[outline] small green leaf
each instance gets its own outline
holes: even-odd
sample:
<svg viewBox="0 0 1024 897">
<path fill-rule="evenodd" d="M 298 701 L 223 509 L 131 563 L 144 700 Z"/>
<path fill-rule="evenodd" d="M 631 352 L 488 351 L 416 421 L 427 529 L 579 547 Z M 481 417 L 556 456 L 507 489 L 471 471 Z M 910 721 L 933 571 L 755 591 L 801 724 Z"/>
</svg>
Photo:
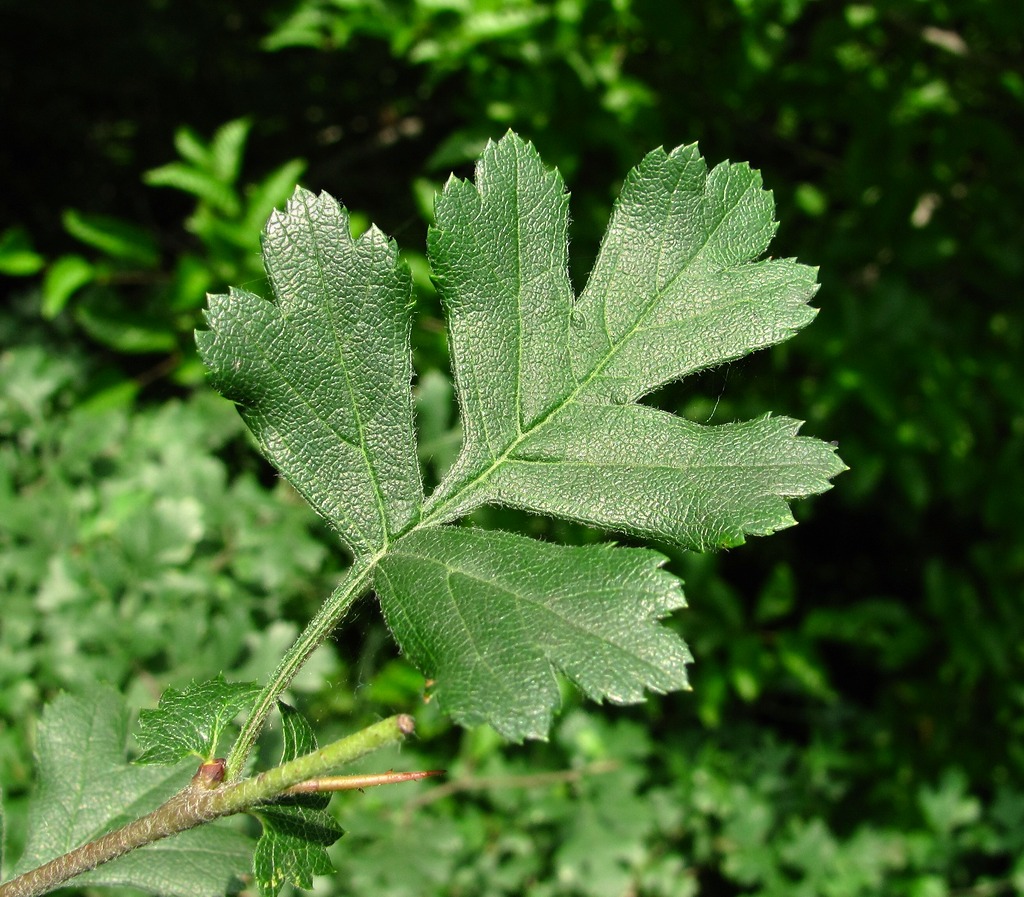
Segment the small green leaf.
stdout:
<svg viewBox="0 0 1024 897">
<path fill-rule="evenodd" d="M 47 271 L 43 281 L 42 294 L 42 313 L 45 318 L 52 319 L 62 311 L 73 294 L 92 280 L 95 275 L 95 267 L 80 255 L 65 255 L 56 260 Z"/>
<path fill-rule="evenodd" d="M 157 710 L 143 710 L 140 715 L 138 739 L 141 749 L 137 762 L 141 764 L 173 764 L 193 755 L 206 762 L 216 758 L 219 741 L 226 728 L 239 713 L 249 705 L 260 689 L 254 683 L 229 683 L 219 676 L 213 680 L 192 684 L 180 692 L 170 688 L 162 695 Z"/>
<path fill-rule="evenodd" d="M 211 167 L 210 153 L 209 149 L 199 136 L 191 129 L 187 127 L 177 129 L 174 136 L 174 146 L 181 157 L 201 169 L 207 169 Z"/>
<path fill-rule="evenodd" d="M 246 212 L 238 227 L 248 233 L 254 234 L 260 230 L 267 219 L 273 212 L 275 208 L 285 203 L 291 194 L 295 184 L 306 168 L 306 162 L 301 159 L 293 159 L 274 170 L 248 192 L 246 198 Z"/>
<path fill-rule="evenodd" d="M 278 708 L 281 715 L 283 744 L 281 762 L 285 763 L 316 750 L 318 746 L 314 731 L 303 715 L 293 707 L 283 702 L 278 702 Z"/>
<path fill-rule="evenodd" d="M 93 285 L 82 296 L 73 309 L 75 320 L 93 340 L 122 352 L 139 354 L 169 352 L 177 348 L 177 335 L 170 321 L 145 308 L 127 308 L 121 298 L 114 291 Z"/>
<path fill-rule="evenodd" d="M 29 277 L 39 272 L 45 265 L 45 258 L 39 254 L 31 251 L 24 251 L 12 250 L 0 255 L 0 275 L 19 277 Z"/>
<path fill-rule="evenodd" d="M 83 698 L 62 695 L 45 708 L 38 728 L 37 751 L 39 785 L 29 807 L 29 837 L 14 874 L 25 872 L 156 808 L 188 782 L 195 770 L 195 762 L 171 769 L 131 765 L 126 762 L 127 714 L 121 698 L 112 690 L 99 687 Z M 188 897 L 221 897 L 231 877 L 239 878 L 249 867 L 253 841 L 229 828 L 215 824 L 159 841 L 72 880 L 77 884 L 132 886 L 150 893 Z"/>
<path fill-rule="evenodd" d="M 106 216 L 81 213 L 73 209 L 67 209 L 62 216 L 62 223 L 69 234 L 82 242 L 114 258 L 146 267 L 154 267 L 159 261 L 159 249 L 153 237 L 144 229 L 123 220 Z"/>
<path fill-rule="evenodd" d="M 191 312 L 203 305 L 205 294 L 213 282 L 213 275 L 207 262 L 193 255 L 185 254 L 178 258 L 169 296 L 168 309 L 174 312 L 186 311 Z"/>
<path fill-rule="evenodd" d="M 660 568 L 666 559 L 654 551 L 600 546 L 572 547 L 553 545 L 507 533 L 464 528 L 440 527 L 414 532 L 399 541 L 379 565 L 376 586 L 390 628 L 413 662 L 437 684 L 434 693 L 444 710 L 466 726 L 487 722 L 511 740 L 545 737 L 560 696 L 555 671 L 563 671 L 593 700 L 632 703 L 642 700 L 645 688 L 665 692 L 688 687 L 685 666 L 692 658 L 680 638 L 657 622 L 685 604 L 678 579 Z"/>
<path fill-rule="evenodd" d="M 302 888 L 311 888 L 313 875 L 329 874 L 335 870 L 325 850 L 342 836 L 343 831 L 325 810 L 330 801 L 330 794 L 309 794 L 284 799 L 252 811 L 264 828 L 256 847 L 253 863 L 254 875 L 262 897 L 274 897 L 286 881 Z M 285 703 L 278 702 L 283 728 L 283 749 L 281 762 L 285 763 L 316 750 L 317 744 L 312 728 L 300 713 Z"/>
<path fill-rule="evenodd" d="M 287 881 L 301 888 L 310 889 L 313 883 L 313 875 L 328 875 L 335 870 L 325 850 L 342 835 L 342 830 L 326 812 L 299 806 L 267 806 L 255 811 L 263 826 L 263 834 L 257 845 L 253 860 L 253 873 L 262 897 L 273 897 Z"/>
<path fill-rule="evenodd" d="M 46 259 L 32 249 L 28 233 L 22 228 L 16 227 L 5 230 L 0 236 L 0 275 L 13 276 L 32 276 L 44 267 Z"/>
<path fill-rule="evenodd" d="M 329 13 L 319 9 L 300 5 L 269 35 L 263 38 L 261 42 L 262 49 L 272 52 L 291 47 L 321 47 L 325 40 L 325 34 L 330 22 Z"/>
<path fill-rule="evenodd" d="M 240 118 L 228 122 L 218 128 L 210 142 L 210 152 L 209 156 L 211 173 L 224 183 L 233 184 L 238 178 L 241 166 L 245 144 L 252 126 L 252 121 L 246 118 Z"/>
<path fill-rule="evenodd" d="M 236 216 L 240 213 L 241 204 L 237 194 L 231 184 L 225 182 L 213 174 L 180 162 L 172 162 L 146 172 L 143 177 L 144 182 L 153 186 L 171 187 L 190 194 L 229 216 Z"/>
</svg>

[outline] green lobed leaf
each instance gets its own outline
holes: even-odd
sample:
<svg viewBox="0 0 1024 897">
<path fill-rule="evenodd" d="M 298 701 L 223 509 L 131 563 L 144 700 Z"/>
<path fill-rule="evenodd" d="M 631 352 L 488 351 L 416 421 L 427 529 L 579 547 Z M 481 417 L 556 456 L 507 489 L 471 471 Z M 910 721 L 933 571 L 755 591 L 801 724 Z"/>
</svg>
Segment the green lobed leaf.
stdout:
<svg viewBox="0 0 1024 897">
<path fill-rule="evenodd" d="M 195 770 L 195 762 L 169 769 L 126 763 L 127 715 L 122 698 L 110 689 L 98 686 L 83 698 L 62 694 L 44 709 L 37 732 L 38 789 L 29 806 L 27 843 L 13 874 L 23 873 L 156 808 L 185 785 Z M 247 872 L 252 851 L 252 840 L 218 823 L 161 840 L 72 880 L 76 883 L 132 886 L 154 893 L 192 897 L 223 895 L 229 880 Z"/>
<path fill-rule="evenodd" d="M 722 163 L 709 172 L 695 144 L 667 153 L 660 149 L 650 153 L 625 181 L 588 283 L 574 308 L 569 331 L 576 400 L 626 403 L 661 385 L 784 340 L 811 321 L 818 312 L 806 305 L 817 291 L 816 269 L 788 259 L 760 259 L 776 230 L 772 193 L 762 189 L 761 175 L 745 164 Z"/>
<path fill-rule="evenodd" d="M 438 527 L 411 532 L 380 562 L 375 582 L 390 628 L 413 662 L 436 683 L 434 694 L 444 710 L 465 725 L 488 722 L 509 739 L 545 738 L 560 697 L 555 671 L 565 672 L 591 699 L 627 703 L 642 700 L 644 688 L 665 692 L 688 687 L 685 666 L 692 659 L 683 642 L 657 622 L 685 604 L 678 579 L 661 568 L 666 558 L 654 551 L 603 546 L 570 547 L 543 543 L 513 534 L 465 528 Z"/>
<path fill-rule="evenodd" d="M 229 683 L 219 676 L 214 679 L 199 683 L 194 682 L 182 691 L 169 688 L 163 693 L 156 710 L 143 710 L 140 714 L 138 740 L 142 751 L 136 762 L 143 764 L 173 764 L 191 756 L 199 757 L 205 763 L 215 758 L 221 737 L 234 718 L 249 705 L 259 691 L 259 687 L 252 683 Z"/>
<path fill-rule="evenodd" d="M 423 496 L 413 433 L 410 340 L 411 280 L 394 244 L 373 227 L 357 240 L 350 235 L 348 214 L 333 198 L 298 189 L 284 212 L 272 215 L 264 234 L 264 257 L 277 300 L 275 304 L 240 290 L 211 298 L 207 318 L 211 330 L 197 334 L 198 346 L 216 387 L 241 405 L 242 414 L 268 456 L 312 506 L 330 522 L 356 557 L 374 555 L 415 519 Z"/>
<path fill-rule="evenodd" d="M 502 504 L 694 548 L 731 546 L 794 523 L 786 500 L 823 491 L 844 467 L 831 445 L 797 435 L 799 421 L 768 417 L 720 426 L 702 426 L 636 402 L 656 387 L 785 339 L 814 317 L 815 270 L 790 260 L 760 260 L 775 229 L 771 196 L 748 165 L 722 164 L 709 172 L 694 146 L 652 153 L 627 178 L 586 290 L 575 300 L 567 272 L 568 197 L 559 173 L 546 169 L 533 146 L 511 133 L 486 148 L 471 182 L 451 178 L 437 200 L 428 256 L 445 310 L 463 433 L 462 449 L 437 490 L 424 503 L 412 429 L 409 277 L 393 245 L 374 228 L 354 241 L 346 212 L 332 198 L 298 189 L 284 212 L 273 215 L 264 234 L 264 254 L 277 302 L 238 291 L 210 299 L 209 331 L 196 336 L 217 388 L 235 401 L 272 462 L 336 529 L 359 563 L 369 567 L 385 615 L 402 649 L 434 680 L 441 705 L 463 722 L 489 722 L 510 738 L 543 737 L 558 699 L 555 671 L 567 673 L 591 697 L 623 702 L 640 700 L 644 690 L 685 688 L 688 651 L 658 620 L 683 603 L 678 581 L 659 568 L 660 555 L 598 546 L 567 550 L 516 537 L 444 526 L 483 504 Z"/>
<path fill-rule="evenodd" d="M 301 888 L 312 888 L 313 875 L 326 875 L 335 871 L 325 849 L 342 837 L 343 831 L 325 810 L 330 802 L 330 794 L 296 795 L 259 808 L 252 812 L 261 821 L 263 832 L 256 846 L 253 861 L 253 873 L 262 897 L 274 897 L 287 881 Z M 279 702 L 283 731 L 282 764 L 317 749 L 317 742 L 311 726 L 298 711 L 283 702 Z"/>
<path fill-rule="evenodd" d="M 585 292 L 574 302 L 567 272 L 568 199 L 559 174 L 547 170 L 532 146 L 511 135 L 488 147 L 477 167 L 475 184 L 451 179 L 438 200 L 429 242 L 430 259 L 448 316 L 453 365 L 465 427 L 464 448 L 452 471 L 429 501 L 427 515 L 450 521 L 482 503 L 500 503 L 699 549 L 739 544 L 745 533 L 765 534 L 793 523 L 784 499 L 822 492 L 844 467 L 829 444 L 795 437 L 797 424 L 786 419 L 707 428 L 635 403 L 636 399 L 662 384 L 787 338 L 816 314 L 806 304 L 816 290 L 815 270 L 788 260 L 753 261 L 764 251 L 775 228 L 771 197 L 749 166 L 722 164 L 709 173 L 695 146 L 653 152 L 627 177 Z"/>
<path fill-rule="evenodd" d="M 787 418 L 766 418 L 707 427 L 643 405 L 620 406 L 580 403 L 562 411 L 560 426 L 545 427 L 521 445 L 493 475 L 492 488 L 502 503 L 650 538 L 663 539 L 697 550 L 738 546 L 748 534 L 765 535 L 794 524 L 786 499 L 822 492 L 829 488 L 829 478 L 842 470 L 832 446 L 815 439 L 794 436 L 801 423 Z"/>
</svg>

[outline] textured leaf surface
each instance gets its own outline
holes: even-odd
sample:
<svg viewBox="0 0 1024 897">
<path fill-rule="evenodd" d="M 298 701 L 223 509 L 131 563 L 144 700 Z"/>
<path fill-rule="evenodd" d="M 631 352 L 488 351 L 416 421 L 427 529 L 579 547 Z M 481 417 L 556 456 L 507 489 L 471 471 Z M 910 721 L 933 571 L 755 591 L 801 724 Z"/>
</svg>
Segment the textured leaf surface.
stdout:
<svg viewBox="0 0 1024 897">
<path fill-rule="evenodd" d="M 667 382 L 789 338 L 817 314 L 806 304 L 817 290 L 815 269 L 787 259 L 756 260 L 765 252 L 776 229 L 771 193 L 762 189 L 761 175 L 744 164 L 723 163 L 709 172 L 695 144 L 667 153 L 660 149 L 650 153 L 624 183 L 590 279 L 573 312 L 576 318 L 570 330 L 570 351 L 578 398 L 620 402 L 634 399 Z"/>
<path fill-rule="evenodd" d="M 264 234 L 264 258 L 277 301 L 272 303 L 242 291 L 211 298 L 207 318 L 210 329 L 196 336 L 215 387 L 240 404 L 243 416 L 269 458 L 305 498 L 335 527 L 356 557 L 374 554 L 414 520 L 423 496 L 413 434 L 410 338 L 411 279 L 394 245 L 373 227 L 357 240 L 350 237 L 348 213 L 332 198 L 298 189 L 284 212 L 272 214 Z"/>
<path fill-rule="evenodd" d="M 465 442 L 455 468 L 427 504 L 434 519 L 452 520 L 481 503 L 500 503 L 698 548 L 738 544 L 746 533 L 763 534 L 793 524 L 785 499 L 821 492 L 843 467 L 830 445 L 795 437 L 797 423 L 785 420 L 718 427 L 698 426 L 633 402 L 657 386 L 787 338 L 815 316 L 807 303 L 816 290 L 816 270 L 789 260 L 759 260 L 775 230 L 772 199 L 749 166 L 722 164 L 709 173 L 695 146 L 651 153 L 626 179 L 588 285 L 577 302 L 573 298 L 567 274 L 567 197 L 559 175 L 544 168 L 533 147 L 511 136 L 485 150 L 473 184 L 451 179 L 436 206 L 437 225 L 429 237 L 430 258 L 449 317 L 453 366 L 464 418 Z"/>
<path fill-rule="evenodd" d="M 287 881 L 301 888 L 311 888 L 314 875 L 330 874 L 335 870 L 325 850 L 344 834 L 331 815 L 325 812 L 330 800 L 330 794 L 310 794 L 280 800 L 274 804 L 258 808 L 254 813 L 262 824 L 263 832 L 256 846 L 253 862 L 255 880 L 263 897 L 273 897 Z M 289 705 L 279 702 L 283 731 L 282 763 L 317 750 L 317 742 L 312 729 L 303 716 Z"/>
<path fill-rule="evenodd" d="M 197 766 L 194 762 L 173 769 L 128 765 L 125 756 L 127 717 L 121 698 L 110 690 L 97 688 L 85 699 L 62 694 L 45 709 L 38 728 L 38 789 L 29 809 L 29 838 L 14 874 L 29 870 L 155 808 L 187 783 Z M 73 880 L 78 883 L 134 886 L 151 893 L 189 897 L 223 895 L 229 879 L 245 874 L 252 860 L 252 840 L 218 823 L 160 841 Z"/>
<path fill-rule="evenodd" d="M 636 402 L 665 383 L 783 340 L 814 318 L 815 270 L 791 260 L 761 259 L 775 230 L 772 199 L 750 167 L 725 163 L 709 171 L 694 146 L 652 152 L 626 180 L 587 288 L 576 300 L 567 273 L 568 196 L 559 173 L 546 169 L 532 146 L 511 133 L 485 149 L 472 182 L 451 178 L 438 199 L 427 250 L 445 310 L 464 437 L 460 453 L 435 493 L 423 501 L 412 431 L 409 280 L 392 244 L 375 230 L 353 241 L 346 212 L 330 198 L 298 190 L 286 211 L 270 218 L 263 245 L 276 303 L 239 292 L 210 300 L 210 331 L 198 337 L 217 386 L 236 401 L 273 462 L 334 526 L 373 578 L 386 618 L 403 648 L 433 680 L 441 706 L 466 723 L 487 721 L 512 738 L 543 737 L 558 699 L 556 672 L 564 672 L 596 700 L 638 701 L 645 690 L 685 688 L 686 648 L 657 621 L 682 603 L 680 588 L 653 553 L 608 547 L 560 548 L 517 537 L 444 526 L 483 504 L 502 504 L 694 548 L 731 546 L 794 523 L 786 500 L 824 491 L 843 466 L 830 445 L 796 435 L 800 422 L 771 417 L 710 428 Z"/>
<path fill-rule="evenodd" d="M 665 558 L 653 551 L 602 546 L 570 547 L 548 544 L 508 533 L 438 527 L 411 532 L 379 564 L 376 586 L 392 631 L 415 663 L 437 683 L 435 694 L 447 712 L 466 725 L 487 722 L 511 739 L 545 737 L 560 696 L 555 670 L 564 671 L 590 698 L 626 703 L 642 700 L 644 687 L 663 692 L 687 687 L 685 665 L 692 659 L 681 640 L 656 622 L 684 604 L 678 579 L 660 568 Z"/>
<path fill-rule="evenodd" d="M 597 405 L 580 403 L 562 411 L 560 426 L 542 427 L 530 440 L 525 440 L 493 474 L 493 488 L 504 503 L 637 535 L 663 539 L 696 549 L 741 545 L 746 534 L 765 535 L 794 523 L 786 498 L 804 496 L 828 489 L 828 478 L 838 472 L 833 448 L 819 440 L 795 437 L 801 422 L 782 417 L 705 427 L 643 405 Z"/>
<path fill-rule="evenodd" d="M 138 740 L 142 750 L 137 762 L 144 764 L 175 764 L 193 755 L 205 762 L 214 759 L 222 735 L 225 729 L 240 712 L 248 706 L 259 691 L 259 687 L 251 683 L 229 683 L 220 676 L 212 680 L 192 684 L 183 690 L 167 689 L 161 697 L 157 710 L 143 710 L 140 715 Z"/>
<path fill-rule="evenodd" d="M 314 875 L 326 875 L 333 872 L 334 868 L 325 849 L 339 839 L 342 831 L 326 811 L 299 806 L 282 807 L 276 806 L 259 809 L 257 814 L 263 826 L 263 834 L 257 845 L 253 860 L 253 872 L 261 895 L 276 895 L 287 881 L 301 888 L 311 889 Z"/>
</svg>

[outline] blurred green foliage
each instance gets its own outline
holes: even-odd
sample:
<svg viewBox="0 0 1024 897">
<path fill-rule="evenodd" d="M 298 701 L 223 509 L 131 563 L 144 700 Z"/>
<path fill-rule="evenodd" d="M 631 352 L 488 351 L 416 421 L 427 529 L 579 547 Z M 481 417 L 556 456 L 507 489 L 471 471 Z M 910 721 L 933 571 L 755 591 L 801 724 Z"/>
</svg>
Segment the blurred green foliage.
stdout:
<svg viewBox="0 0 1024 897">
<path fill-rule="evenodd" d="M 360 719 L 400 709 L 417 714 L 421 741 L 390 760 L 396 768 L 447 766 L 450 778 L 334 800 L 347 835 L 333 851 L 340 885 L 323 893 L 602 895 L 1024 894 L 1024 406 L 1020 134 L 1024 132 L 1024 38 L 1014 0 L 851 3 L 769 0 L 672 4 L 651 1 L 279 0 L 248 4 L 113 0 L 100 18 L 78 3 L 0 8 L 0 99 L 8 112 L 0 200 L 0 277 L 10 298 L 0 311 L 0 781 L 16 802 L 29 786 L 32 722 L 46 697 L 103 679 L 127 690 L 136 706 L 151 705 L 163 684 L 218 674 L 259 679 L 326 593 L 339 566 L 318 523 L 259 462 L 231 409 L 206 389 L 190 342 L 205 292 L 238 282 L 259 293 L 258 224 L 300 176 L 412 245 L 430 215 L 430 192 L 509 126 L 533 140 L 574 186 L 573 277 L 584 279 L 618 182 L 649 148 L 699 140 L 707 157 L 752 161 L 775 191 L 781 228 L 774 250 L 821 266 L 820 319 L 788 345 L 662 392 L 654 400 L 703 422 L 749 417 L 767 409 L 808 417 L 808 434 L 836 434 L 851 470 L 830 495 L 797 509 L 802 526 L 724 555 L 672 557 L 693 607 L 676 619 L 695 653 L 694 692 L 625 711 L 568 708 L 551 743 L 509 750 L 486 731 L 454 732 L 422 698 L 422 680 L 392 652 L 371 608 L 364 608 L 308 671 L 300 702 L 328 738 Z M 421 253 L 410 252 L 421 307 L 414 339 L 424 468 L 433 481 L 459 446 L 440 318 Z M 585 542 L 597 534 L 526 516 L 484 511 L 498 525 Z M 22 839 L 16 812 L 7 822 L 11 857 Z"/>
</svg>

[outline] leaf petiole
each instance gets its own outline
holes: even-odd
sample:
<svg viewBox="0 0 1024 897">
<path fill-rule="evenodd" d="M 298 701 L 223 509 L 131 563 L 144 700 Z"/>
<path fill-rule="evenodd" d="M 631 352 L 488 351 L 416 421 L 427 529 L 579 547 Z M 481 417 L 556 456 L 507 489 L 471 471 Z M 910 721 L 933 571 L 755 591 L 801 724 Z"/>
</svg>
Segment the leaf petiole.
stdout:
<svg viewBox="0 0 1024 897">
<path fill-rule="evenodd" d="M 366 591 L 370 575 L 378 558 L 374 557 L 367 562 L 352 565 L 341 584 L 324 603 L 286 653 L 270 681 L 260 693 L 227 759 L 224 781 L 231 782 L 239 778 L 250 753 L 279 697 L 312 654 L 339 624 L 355 601 Z"/>
</svg>

